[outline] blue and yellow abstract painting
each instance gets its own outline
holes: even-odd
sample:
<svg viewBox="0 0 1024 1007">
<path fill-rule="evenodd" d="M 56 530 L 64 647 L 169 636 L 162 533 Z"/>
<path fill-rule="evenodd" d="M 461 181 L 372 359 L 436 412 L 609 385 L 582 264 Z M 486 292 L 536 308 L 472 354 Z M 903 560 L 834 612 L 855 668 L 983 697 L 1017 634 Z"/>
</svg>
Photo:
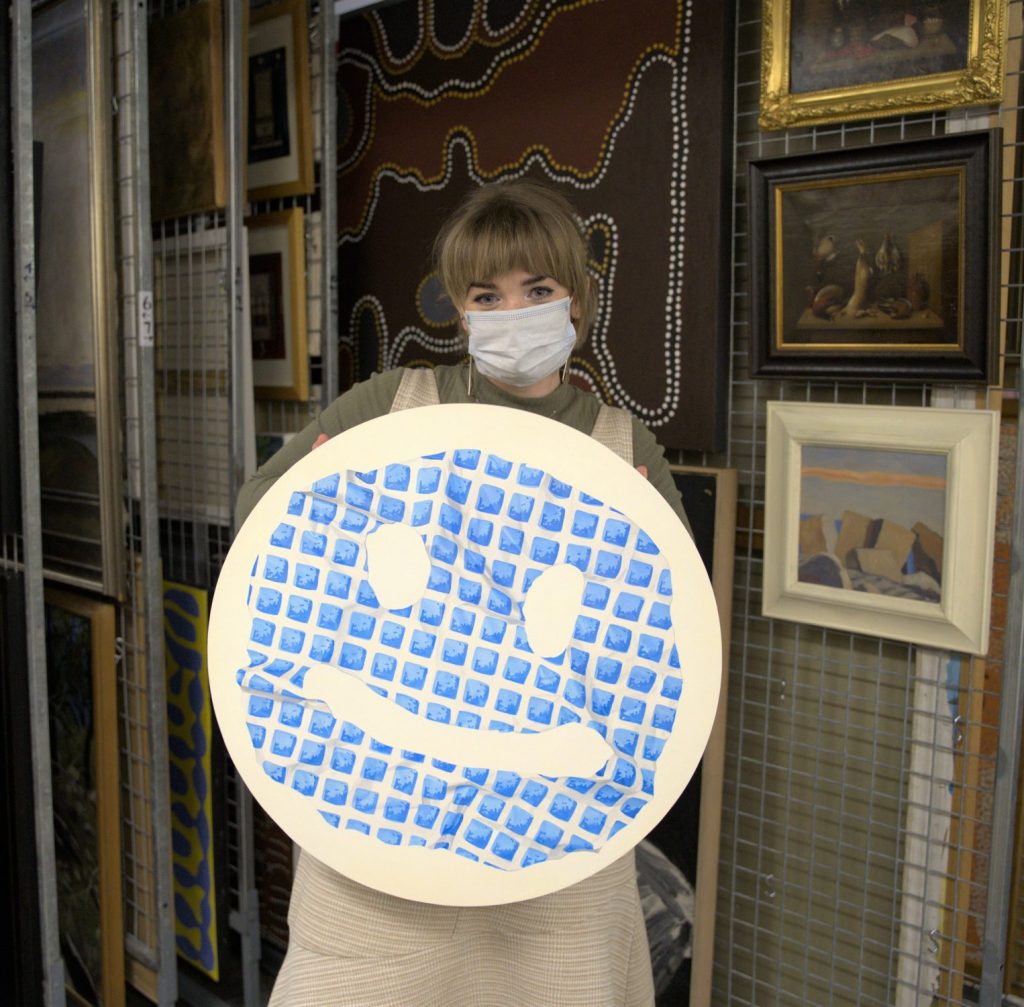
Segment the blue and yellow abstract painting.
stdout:
<svg viewBox="0 0 1024 1007">
<path fill-rule="evenodd" d="M 164 581 L 164 618 L 167 685 L 168 725 L 176 941 L 179 955 L 215 980 L 219 980 L 212 829 L 211 761 L 212 713 L 207 666 L 208 597 L 205 590 L 181 584 Z"/>
</svg>

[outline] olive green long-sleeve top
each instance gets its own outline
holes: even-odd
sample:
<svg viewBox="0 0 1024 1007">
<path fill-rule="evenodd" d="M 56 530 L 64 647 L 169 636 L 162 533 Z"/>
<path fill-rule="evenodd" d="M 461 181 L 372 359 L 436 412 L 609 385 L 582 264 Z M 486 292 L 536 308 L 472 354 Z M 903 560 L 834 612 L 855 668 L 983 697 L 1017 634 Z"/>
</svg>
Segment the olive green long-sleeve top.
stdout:
<svg viewBox="0 0 1024 1007">
<path fill-rule="evenodd" d="M 318 435 L 334 436 L 345 430 L 389 412 L 401 380 L 402 369 L 395 369 L 373 376 L 344 393 L 257 471 L 241 490 L 236 507 L 236 518 L 239 526 L 274 482 L 310 450 Z M 436 367 L 434 373 L 441 403 L 461 403 L 476 402 L 521 409 L 557 420 L 589 435 L 597 418 L 600 404 L 595 397 L 570 384 L 563 384 L 550 394 L 537 398 L 524 398 L 503 391 L 474 371 L 470 393 L 467 364 Z M 634 466 L 646 466 L 649 480 L 671 505 L 689 531 L 689 524 L 661 446 L 641 422 L 632 418 Z"/>
</svg>

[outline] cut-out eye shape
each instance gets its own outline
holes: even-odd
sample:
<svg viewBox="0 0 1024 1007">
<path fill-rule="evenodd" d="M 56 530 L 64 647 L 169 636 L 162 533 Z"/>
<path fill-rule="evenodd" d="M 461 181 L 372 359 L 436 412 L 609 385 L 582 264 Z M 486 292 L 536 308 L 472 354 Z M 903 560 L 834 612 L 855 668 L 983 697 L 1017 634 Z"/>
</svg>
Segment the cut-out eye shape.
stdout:
<svg viewBox="0 0 1024 1007">
<path fill-rule="evenodd" d="M 232 757 L 255 796 L 302 847 L 358 880 L 401 896 L 457 904 L 482 904 L 531 897 L 583 878 L 628 849 L 664 814 L 696 766 L 713 719 L 720 669 L 720 646 L 713 599 L 698 555 L 671 510 L 643 478 L 587 438 L 558 424 L 498 407 L 444 407 L 411 410 L 352 428 L 302 461 L 266 494 L 236 539 L 222 573 L 211 622 L 210 666 L 215 705 Z M 686 640 L 686 677 L 677 641 Z M 711 667 L 704 681 L 693 669 Z"/>
<path fill-rule="evenodd" d="M 366 538 L 367 578 L 370 586 L 377 599 L 385 609 L 402 609 L 414 604 L 423 597 L 430 572 L 430 564 L 421 535 L 406 524 L 383 524 Z"/>
<path fill-rule="evenodd" d="M 585 583 L 582 573 L 575 566 L 561 565 L 544 570 L 532 583 L 523 604 L 523 612 L 527 636 L 532 651 L 540 657 L 556 658 L 563 653 L 569 643 L 580 612 L 580 602 L 583 594 Z"/>
</svg>

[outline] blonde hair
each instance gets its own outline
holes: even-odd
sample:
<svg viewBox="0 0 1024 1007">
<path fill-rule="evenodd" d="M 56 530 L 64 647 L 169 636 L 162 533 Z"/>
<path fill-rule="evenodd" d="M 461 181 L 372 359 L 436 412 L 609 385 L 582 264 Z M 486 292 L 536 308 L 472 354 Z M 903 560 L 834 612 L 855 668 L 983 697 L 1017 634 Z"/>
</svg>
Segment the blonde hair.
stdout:
<svg viewBox="0 0 1024 1007">
<path fill-rule="evenodd" d="M 472 283 L 487 281 L 508 272 L 519 269 L 547 276 L 561 284 L 573 295 L 576 312 L 577 348 L 583 344 L 597 311 L 597 297 L 587 271 L 587 247 L 573 207 L 559 191 L 535 181 L 519 180 L 486 185 L 471 191 L 444 224 L 434 243 L 434 267 L 444 290 L 455 306 L 460 308 Z"/>
</svg>

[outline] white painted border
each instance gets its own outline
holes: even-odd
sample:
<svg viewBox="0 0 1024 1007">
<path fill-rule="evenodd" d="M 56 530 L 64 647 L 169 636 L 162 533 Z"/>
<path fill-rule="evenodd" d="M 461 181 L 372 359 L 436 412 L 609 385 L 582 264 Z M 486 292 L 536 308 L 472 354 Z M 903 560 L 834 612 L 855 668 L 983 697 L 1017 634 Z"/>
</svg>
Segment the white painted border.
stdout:
<svg viewBox="0 0 1024 1007">
<path fill-rule="evenodd" d="M 215 712 L 229 753 L 254 796 L 291 838 L 316 858 L 358 882 L 396 896 L 448 905 L 482 905 L 512 902 L 547 894 L 589 877 L 630 850 L 667 813 L 694 773 L 711 732 L 719 699 L 722 657 L 719 621 L 712 589 L 696 548 L 670 506 L 643 477 L 601 444 L 561 423 L 505 407 L 452 404 L 396 412 L 348 430 L 297 462 L 264 496 L 241 529 L 225 561 L 213 600 L 209 630 L 209 673 Z M 320 477 L 345 469 L 363 471 L 455 447 L 485 451 L 536 466 L 616 507 L 658 543 L 677 587 L 670 607 L 685 682 L 675 727 L 659 759 L 658 792 L 632 822 L 596 852 L 578 852 L 518 870 L 503 871 L 440 851 L 388 845 L 326 824 L 314 810 L 299 820 L 286 788 L 268 778 L 257 761 L 244 720 L 234 674 L 248 663 L 246 643 L 252 616 L 245 604 L 254 557 L 261 552 L 295 490 L 307 488 Z M 384 737 L 394 733 L 392 723 L 363 727 Z M 407 713 L 395 706 L 393 725 L 398 726 Z"/>
<path fill-rule="evenodd" d="M 946 649 L 984 655 L 988 644 L 995 515 L 999 414 L 995 411 L 768 401 L 762 613 L 767 616 Z M 801 583 L 797 579 L 801 447 L 806 444 L 942 453 L 948 458 L 942 597 L 939 603 L 888 597 Z"/>
</svg>

